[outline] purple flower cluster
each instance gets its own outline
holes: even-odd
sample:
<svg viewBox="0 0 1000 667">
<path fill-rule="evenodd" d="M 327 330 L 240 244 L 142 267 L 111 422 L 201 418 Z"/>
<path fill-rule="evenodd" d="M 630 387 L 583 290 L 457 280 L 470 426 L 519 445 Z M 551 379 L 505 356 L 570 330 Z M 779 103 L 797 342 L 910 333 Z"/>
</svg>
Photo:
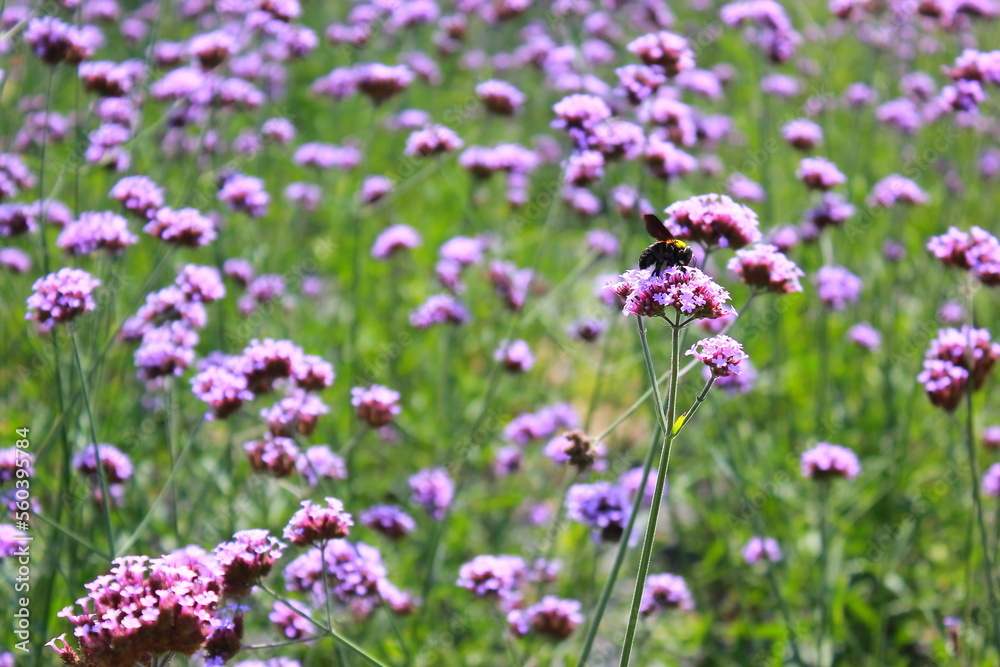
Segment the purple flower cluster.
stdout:
<svg viewBox="0 0 1000 667">
<path fill-rule="evenodd" d="M 468 322 L 471 316 L 465 307 L 456 299 L 452 296 L 447 294 L 438 294 L 430 297 L 410 313 L 409 320 L 411 325 L 419 329 L 425 329 L 438 324 L 449 324 L 460 325 Z"/>
<path fill-rule="evenodd" d="M 754 536 L 745 544 L 741 552 L 742 557 L 746 563 L 753 565 L 762 560 L 766 560 L 772 562 L 779 562 L 784 558 L 778 542 L 774 538 Z"/>
<path fill-rule="evenodd" d="M 426 510 L 433 519 L 438 520 L 443 519 L 452 502 L 454 495 L 454 484 L 445 468 L 426 468 L 409 477 L 409 483 L 412 502 Z"/>
<path fill-rule="evenodd" d="M 89 254 L 98 250 L 105 250 L 117 254 L 138 241 L 138 237 L 129 231 L 127 220 L 121 216 L 111 212 L 82 212 L 78 219 L 65 227 L 59 235 L 56 242 L 57 246 L 74 255 Z"/>
<path fill-rule="evenodd" d="M 392 422 L 394 418 L 400 414 L 402 409 L 399 404 L 400 393 L 380 385 L 373 385 L 367 388 L 361 387 L 354 387 L 351 391 L 352 398 L 351 402 L 355 409 L 356 416 L 373 428 L 379 428 Z"/>
<path fill-rule="evenodd" d="M 741 279 L 745 284 L 774 293 L 783 294 L 802 292 L 802 287 L 798 279 L 804 276 L 803 271 L 774 245 L 760 244 L 737 251 L 726 267 Z"/>
<path fill-rule="evenodd" d="M 715 245 L 737 249 L 760 240 L 759 222 L 755 213 L 746 206 L 736 203 L 729 196 L 716 194 L 707 194 L 676 202 L 665 210 L 668 219 L 664 222 L 666 226 L 677 238 L 701 242 L 710 246 Z"/>
<path fill-rule="evenodd" d="M 269 534 L 268 530 L 258 529 L 240 531 L 234 534 L 232 541 L 218 544 L 212 552 L 221 573 L 222 592 L 224 596 L 232 598 L 242 598 L 249 594 L 254 586 L 269 574 L 274 564 L 282 555 L 285 545 Z"/>
<path fill-rule="evenodd" d="M 855 479 L 861 471 L 860 463 L 855 453 L 847 447 L 821 442 L 815 447 L 802 453 L 800 462 L 801 472 L 804 477 L 821 480 L 830 478 L 841 477 L 851 480 Z"/>
<path fill-rule="evenodd" d="M 703 339 L 694 344 L 685 354 L 694 357 L 708 367 L 714 377 L 727 377 L 740 375 L 742 371 L 741 363 L 748 358 L 741 344 L 727 335 L 721 335 L 710 338 Z"/>
<path fill-rule="evenodd" d="M 387 572 L 378 549 L 360 542 L 353 544 L 342 538 L 328 541 L 323 551 L 314 547 L 291 562 L 283 571 L 287 590 L 308 593 L 315 606 L 323 606 L 328 589 L 332 600 L 349 608 L 356 618 L 364 619 L 384 602 L 389 608 L 398 613 L 407 613 L 413 609 L 415 604 L 408 594 L 397 589 L 387 578 Z"/>
<path fill-rule="evenodd" d="M 620 486 L 607 482 L 596 482 L 591 484 L 577 484 L 570 487 L 566 497 L 566 511 L 569 518 L 592 528 L 592 536 L 596 542 L 617 542 L 622 538 L 630 512 L 631 504 L 626 490 Z"/>
<path fill-rule="evenodd" d="M 326 497 L 326 507 L 314 504 L 309 499 L 301 502 L 302 507 L 292 517 L 284 530 L 283 535 L 290 543 L 300 546 L 318 543 L 323 543 L 329 540 L 347 537 L 354 523 L 350 514 L 344 511 L 344 505 L 340 500 L 330 497 Z"/>
<path fill-rule="evenodd" d="M 477 596 L 491 598 L 516 598 L 527 578 L 528 570 L 524 558 L 508 555 L 481 555 L 461 566 L 456 584 L 460 587 L 467 589 Z"/>
<path fill-rule="evenodd" d="M 379 234 L 375 241 L 371 251 L 371 257 L 384 261 L 401 250 L 412 249 L 420 246 L 422 240 L 420 234 L 414 229 L 407 225 L 398 224 L 389 227 Z"/>
<path fill-rule="evenodd" d="M 47 643 L 67 664 L 84 664 L 96 667 L 112 667 L 139 663 L 149 658 L 173 653 L 190 656 L 200 649 L 217 624 L 215 615 L 222 595 L 222 581 L 213 568 L 188 564 L 179 559 L 168 557 L 151 559 L 144 556 L 124 556 L 114 560 L 110 574 L 102 575 L 86 586 L 90 594 L 76 602 L 84 610 L 77 615 L 71 606 L 57 614 L 73 623 L 79 648 L 73 649 L 61 635 Z"/>
<path fill-rule="evenodd" d="M 624 304 L 622 311 L 624 315 L 670 318 L 671 314 L 676 313 L 678 321 L 705 318 L 719 318 L 732 311 L 726 304 L 730 299 L 729 293 L 699 269 L 691 267 L 668 267 L 655 277 L 650 269 L 626 271 L 619 280 L 608 285 Z"/>
<path fill-rule="evenodd" d="M 151 220 L 144 226 L 143 231 L 166 242 L 178 245 L 193 247 L 207 245 L 216 239 L 215 225 L 211 219 L 192 208 L 187 208 L 176 210 L 164 206 L 148 216 Z"/>
<path fill-rule="evenodd" d="M 100 478 L 102 469 L 109 496 L 108 502 L 112 505 L 121 505 L 124 497 L 124 484 L 131 478 L 133 471 L 133 466 L 129 457 L 112 445 L 103 443 L 87 445 L 73 457 L 73 468 L 86 478 L 92 490 L 92 498 L 99 506 L 102 502 L 103 494 Z M 95 448 L 97 457 L 95 461 Z"/>
<path fill-rule="evenodd" d="M 539 440 L 552 437 L 559 429 L 570 429 L 576 427 L 578 423 L 578 417 L 571 405 L 564 403 L 560 403 L 544 407 L 533 413 L 523 413 L 518 415 L 504 428 L 503 435 L 506 440 L 523 446 L 534 440 Z"/>
<path fill-rule="evenodd" d="M 918 376 L 917 380 L 924 385 L 926 393 L 933 404 L 950 412 L 956 409 L 965 393 L 967 385 L 971 381 L 973 390 L 982 389 L 1000 354 L 1000 343 L 992 342 L 989 331 L 985 329 L 976 329 L 966 325 L 959 329 L 950 328 L 938 330 L 938 337 L 932 340 L 923 365 L 924 369 Z"/>
<path fill-rule="evenodd" d="M 25 318 L 37 322 L 42 333 L 47 333 L 57 324 L 71 321 L 80 315 L 96 308 L 96 303 L 93 297 L 94 290 L 102 283 L 84 270 L 66 267 L 37 280 L 32 286 L 33 294 L 26 300 L 28 311 Z"/>
<path fill-rule="evenodd" d="M 683 577 L 667 573 L 648 575 L 645 583 L 640 604 L 640 614 L 646 616 L 672 609 L 677 609 L 686 611 L 694 609 L 694 601 Z"/>
<path fill-rule="evenodd" d="M 843 267 L 835 266 L 824 266 L 819 269 L 815 277 L 818 295 L 823 303 L 833 310 L 842 310 L 848 305 L 858 301 L 862 287 L 862 280 Z"/>
<path fill-rule="evenodd" d="M 525 609 L 519 609 L 509 612 L 507 619 L 511 632 L 516 636 L 522 637 L 532 632 L 540 634 L 557 641 L 567 639 L 578 626 L 584 622 L 585 618 L 581 612 L 582 604 L 578 601 L 570 599 L 562 599 L 551 596 L 545 596 L 541 601 Z"/>
<path fill-rule="evenodd" d="M 400 539 L 416 529 L 416 524 L 412 517 L 395 505 L 377 505 L 368 508 L 360 514 L 360 523 L 365 526 L 393 540 Z"/>
<path fill-rule="evenodd" d="M 1000 240 L 989 232 L 974 225 L 968 233 L 951 226 L 945 234 L 931 238 L 927 245 L 927 249 L 946 266 L 970 271 L 974 276 L 984 284 L 991 287 L 1000 286 Z"/>
<path fill-rule="evenodd" d="M 511 342 L 506 340 L 501 341 L 497 349 L 494 353 L 494 359 L 499 362 L 502 362 L 504 369 L 512 373 L 519 373 L 529 371 L 534 366 L 535 360 L 529 345 L 523 340 L 518 339 Z"/>
</svg>

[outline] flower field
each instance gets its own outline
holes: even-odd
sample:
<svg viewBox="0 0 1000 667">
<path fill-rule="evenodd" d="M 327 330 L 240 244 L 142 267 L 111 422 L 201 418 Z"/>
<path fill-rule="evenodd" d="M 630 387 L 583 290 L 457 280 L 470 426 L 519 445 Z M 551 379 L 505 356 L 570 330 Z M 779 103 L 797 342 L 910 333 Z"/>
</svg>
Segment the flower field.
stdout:
<svg viewBox="0 0 1000 667">
<path fill-rule="evenodd" d="M 755 665 L 996 665 L 1000 658 L 1000 417 L 994 365 L 1000 353 L 1000 196 L 1000 52 L 997 0 L 734 0 L 389 0 L 321 2 L 317 0 L 0 0 L 0 432 L 0 665 L 317 667 L 331 665 Z"/>
</svg>

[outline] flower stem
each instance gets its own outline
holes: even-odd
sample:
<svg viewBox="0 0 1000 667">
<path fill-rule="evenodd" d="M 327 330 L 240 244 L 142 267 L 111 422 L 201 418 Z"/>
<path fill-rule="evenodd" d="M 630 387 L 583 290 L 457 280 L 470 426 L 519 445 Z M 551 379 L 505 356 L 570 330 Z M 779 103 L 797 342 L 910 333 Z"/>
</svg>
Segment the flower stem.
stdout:
<svg viewBox="0 0 1000 667">
<path fill-rule="evenodd" d="M 686 425 L 687 425 L 704 402 L 716 379 L 713 374 L 706 383 L 703 389 L 687 412 L 682 414 L 685 420 L 677 426 L 672 426 L 672 433 L 675 438 Z"/>
<path fill-rule="evenodd" d="M 824 479 L 819 482 L 820 487 L 819 494 L 820 529 L 820 598 L 819 602 L 820 612 L 820 623 L 817 641 L 817 665 L 824 665 L 824 646 L 828 632 L 829 620 L 829 595 L 828 584 L 829 550 L 828 500 L 830 489 L 830 484 L 829 480 Z"/>
<path fill-rule="evenodd" d="M 110 499 L 105 469 L 99 454 L 99 449 L 90 401 L 86 383 L 86 375 L 83 369 L 75 332 L 71 332 L 71 338 L 75 362 L 80 378 L 81 390 L 88 419 L 90 437 L 94 451 L 94 461 L 100 483 L 104 525 L 108 546 L 108 552 L 113 560 L 116 556 L 114 537 L 111 522 Z"/>
<path fill-rule="evenodd" d="M 629 664 L 637 626 L 640 603 L 646 577 L 648 573 L 657 521 L 674 438 L 671 426 L 675 420 L 678 376 L 680 361 L 680 327 L 671 326 L 671 375 L 666 420 L 662 422 L 663 438 L 655 488 L 647 524 L 631 606 L 630 614 L 619 665 L 625 667 Z M 649 380 L 653 383 L 657 413 L 663 421 L 662 405 L 659 399 L 659 392 L 656 386 L 657 377 L 654 370 L 644 327 L 640 318 L 638 327 Z M 629 535 L 623 535 L 623 540 L 627 540 Z"/>
<path fill-rule="evenodd" d="M 628 548 L 628 538 L 631 534 L 645 494 L 641 491 L 645 488 L 651 469 L 654 456 L 657 451 L 655 444 L 660 437 L 658 432 L 649 448 L 644 464 L 641 484 L 635 496 L 624 532 L 617 549 L 611 571 L 601 593 L 597 607 L 589 624 L 583 648 L 579 662 L 579 667 L 584 667 L 589 657 L 605 610 Z M 658 412 L 663 407 L 657 407 Z"/>
<path fill-rule="evenodd" d="M 966 446 L 969 459 L 972 494 L 972 498 L 979 530 L 984 562 L 984 567 L 987 581 L 988 601 L 988 608 L 992 610 L 996 599 L 994 586 L 993 571 L 981 498 L 975 452 L 974 415 L 972 398 L 973 386 L 971 380 L 967 386 L 966 399 Z M 996 613 L 991 613 L 993 641 L 996 648 L 1000 654 L 1000 619 Z"/>
</svg>

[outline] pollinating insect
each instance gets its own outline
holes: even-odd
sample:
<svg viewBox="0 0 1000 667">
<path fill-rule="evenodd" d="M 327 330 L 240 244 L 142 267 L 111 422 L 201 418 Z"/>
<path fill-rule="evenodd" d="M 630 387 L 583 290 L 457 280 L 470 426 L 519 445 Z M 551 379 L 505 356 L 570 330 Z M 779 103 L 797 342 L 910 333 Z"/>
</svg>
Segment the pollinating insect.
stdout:
<svg viewBox="0 0 1000 667">
<path fill-rule="evenodd" d="M 658 217 L 652 214 L 644 214 L 644 221 L 647 231 L 656 241 L 645 249 L 641 254 L 639 260 L 639 269 L 653 268 L 652 276 L 657 276 L 665 268 L 676 266 L 687 266 L 692 259 L 693 255 L 693 249 L 683 241 L 675 238 Z"/>
</svg>

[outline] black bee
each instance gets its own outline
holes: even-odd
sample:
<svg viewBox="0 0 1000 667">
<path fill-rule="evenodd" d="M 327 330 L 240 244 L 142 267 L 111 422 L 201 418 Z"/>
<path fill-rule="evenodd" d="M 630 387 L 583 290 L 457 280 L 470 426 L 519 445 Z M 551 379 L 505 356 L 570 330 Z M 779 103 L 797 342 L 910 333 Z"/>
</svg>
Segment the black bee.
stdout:
<svg viewBox="0 0 1000 667">
<path fill-rule="evenodd" d="M 658 217 L 652 214 L 644 214 L 644 220 L 647 231 L 657 241 L 646 248 L 639 257 L 639 269 L 645 269 L 652 266 L 654 276 L 658 275 L 664 268 L 676 266 L 687 266 L 693 257 L 693 249 L 684 242 L 674 237 Z"/>
</svg>

